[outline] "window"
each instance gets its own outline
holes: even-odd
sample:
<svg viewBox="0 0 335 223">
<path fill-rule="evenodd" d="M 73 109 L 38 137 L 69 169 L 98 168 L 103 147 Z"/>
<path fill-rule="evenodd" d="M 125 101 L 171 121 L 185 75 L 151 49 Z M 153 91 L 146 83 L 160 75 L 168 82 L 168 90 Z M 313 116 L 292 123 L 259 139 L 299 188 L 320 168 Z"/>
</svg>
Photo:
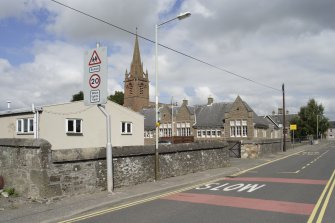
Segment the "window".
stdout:
<svg viewBox="0 0 335 223">
<path fill-rule="evenodd" d="M 248 133 L 247 128 L 247 121 L 246 120 L 242 120 L 242 135 L 243 137 L 247 137 Z"/>
<path fill-rule="evenodd" d="M 233 120 L 235 121 L 230 121 L 230 136 L 233 137 L 247 137 L 247 121 L 245 120 Z"/>
<path fill-rule="evenodd" d="M 191 132 L 190 123 L 177 123 L 177 136 L 190 136 L 191 134 Z"/>
<path fill-rule="evenodd" d="M 153 138 L 153 131 L 145 131 L 144 134 L 144 138 Z"/>
<path fill-rule="evenodd" d="M 66 133 L 73 134 L 81 134 L 82 132 L 82 120 L 80 119 L 66 119 Z"/>
<path fill-rule="evenodd" d="M 266 138 L 266 130 L 262 130 L 263 136 L 263 138 Z"/>
<path fill-rule="evenodd" d="M 235 137 L 235 126 L 231 126 L 230 129 L 230 135 L 231 137 Z"/>
<path fill-rule="evenodd" d="M 241 137 L 241 126 L 236 126 L 236 135 L 237 137 Z"/>
<path fill-rule="evenodd" d="M 255 129 L 254 130 L 254 137 L 257 138 L 258 136 L 257 132 L 258 133 L 257 131 L 259 130 Z"/>
<path fill-rule="evenodd" d="M 171 137 L 172 135 L 172 130 L 171 126 L 172 128 L 171 124 L 161 124 L 159 127 L 160 134 L 158 135 L 161 137 Z"/>
<path fill-rule="evenodd" d="M 243 137 L 247 137 L 247 126 L 242 126 L 242 135 Z"/>
<path fill-rule="evenodd" d="M 216 131 L 214 130 L 212 130 L 212 135 L 211 133 L 212 137 L 216 137 Z"/>
<path fill-rule="evenodd" d="M 34 119 L 32 118 L 25 118 L 23 119 L 18 119 L 17 122 L 16 130 L 18 134 L 33 134 L 34 130 Z"/>
<path fill-rule="evenodd" d="M 201 137 L 201 130 L 197 130 L 197 136 L 198 138 Z"/>
<path fill-rule="evenodd" d="M 217 137 L 221 137 L 222 132 L 220 131 L 222 130 L 217 130 Z"/>
<path fill-rule="evenodd" d="M 132 134 L 132 123 L 130 122 L 121 122 L 121 134 Z"/>
</svg>

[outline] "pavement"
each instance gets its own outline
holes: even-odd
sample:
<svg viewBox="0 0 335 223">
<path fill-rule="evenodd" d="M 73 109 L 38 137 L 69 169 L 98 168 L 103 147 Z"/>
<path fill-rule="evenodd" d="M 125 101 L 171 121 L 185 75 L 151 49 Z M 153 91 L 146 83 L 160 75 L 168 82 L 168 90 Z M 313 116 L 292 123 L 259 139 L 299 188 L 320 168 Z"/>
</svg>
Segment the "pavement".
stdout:
<svg viewBox="0 0 335 223">
<path fill-rule="evenodd" d="M 282 152 L 266 155 L 256 159 L 231 159 L 230 167 L 209 170 L 201 172 L 166 179 L 123 188 L 117 188 L 112 194 L 106 191 L 63 198 L 59 200 L 43 203 L 34 202 L 30 201 L 13 203 L 10 208 L 0 209 L 0 223 L 14 223 L 58 222 L 82 214 L 93 212 L 98 210 L 136 202 L 185 188 L 230 176 L 266 163 L 307 149 L 311 149 L 317 146 L 326 146 L 328 142 L 322 142 L 317 145 L 311 145 L 297 146 L 294 148 L 289 148 L 286 152 Z"/>
</svg>

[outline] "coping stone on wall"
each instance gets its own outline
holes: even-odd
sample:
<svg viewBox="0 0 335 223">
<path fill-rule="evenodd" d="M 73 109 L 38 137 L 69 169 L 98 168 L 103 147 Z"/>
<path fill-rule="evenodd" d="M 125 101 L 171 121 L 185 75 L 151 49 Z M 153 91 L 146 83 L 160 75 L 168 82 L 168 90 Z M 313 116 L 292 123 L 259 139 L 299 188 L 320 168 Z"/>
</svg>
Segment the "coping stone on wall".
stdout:
<svg viewBox="0 0 335 223">
<path fill-rule="evenodd" d="M 51 145 L 47 140 L 43 139 L 28 139 L 10 138 L 0 138 L 0 146 L 13 147 L 22 147 L 26 148 L 37 149 L 41 148 L 43 150 L 41 151 L 46 151 L 50 149 L 51 149 Z"/>
<path fill-rule="evenodd" d="M 56 163 L 67 162 L 73 162 L 87 160 L 106 159 L 106 147 L 99 147 L 97 148 L 78 148 L 72 149 L 52 150 L 52 162 Z M 199 142 L 194 143 L 177 144 L 167 145 L 159 145 L 159 154 L 166 154 L 171 153 L 192 151 L 201 150 L 209 150 L 211 149 L 227 147 L 229 145 L 224 142 Z M 113 147 L 113 158 L 129 157 L 151 155 L 155 154 L 155 145 L 142 145 L 140 146 L 131 146 L 117 147 Z"/>
</svg>

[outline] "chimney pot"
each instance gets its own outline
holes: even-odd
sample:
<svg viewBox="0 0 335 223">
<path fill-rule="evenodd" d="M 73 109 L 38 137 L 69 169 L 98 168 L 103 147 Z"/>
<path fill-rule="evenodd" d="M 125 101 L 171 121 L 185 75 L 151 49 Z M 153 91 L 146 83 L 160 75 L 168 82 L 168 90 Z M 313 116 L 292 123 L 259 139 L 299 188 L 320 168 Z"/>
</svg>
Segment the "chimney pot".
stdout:
<svg viewBox="0 0 335 223">
<path fill-rule="evenodd" d="M 211 96 L 210 98 L 209 96 L 207 105 L 209 105 L 213 104 L 214 100 Z"/>
</svg>

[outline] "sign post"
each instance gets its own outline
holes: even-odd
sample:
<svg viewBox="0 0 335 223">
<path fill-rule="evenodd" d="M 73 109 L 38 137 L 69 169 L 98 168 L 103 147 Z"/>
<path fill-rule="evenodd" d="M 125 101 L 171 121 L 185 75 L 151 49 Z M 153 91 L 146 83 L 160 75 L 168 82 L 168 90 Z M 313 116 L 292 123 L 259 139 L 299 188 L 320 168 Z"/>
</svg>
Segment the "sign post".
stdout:
<svg viewBox="0 0 335 223">
<path fill-rule="evenodd" d="M 113 168 L 111 136 L 111 132 L 110 115 L 105 111 L 105 107 L 101 104 L 106 104 L 108 95 L 107 88 L 108 77 L 107 72 L 108 63 L 107 58 L 107 47 L 100 47 L 97 43 L 97 48 L 85 52 L 84 67 L 84 78 L 83 82 L 84 96 L 84 104 L 88 106 L 93 105 L 97 105 L 98 107 L 106 117 L 106 127 L 107 139 L 106 152 L 107 174 L 107 192 L 113 192 Z"/>
<path fill-rule="evenodd" d="M 290 127 L 291 132 L 292 130 L 293 136 L 293 147 L 295 142 L 294 136 L 294 133 L 297 129 L 297 125 L 295 124 L 291 124 Z"/>
</svg>

